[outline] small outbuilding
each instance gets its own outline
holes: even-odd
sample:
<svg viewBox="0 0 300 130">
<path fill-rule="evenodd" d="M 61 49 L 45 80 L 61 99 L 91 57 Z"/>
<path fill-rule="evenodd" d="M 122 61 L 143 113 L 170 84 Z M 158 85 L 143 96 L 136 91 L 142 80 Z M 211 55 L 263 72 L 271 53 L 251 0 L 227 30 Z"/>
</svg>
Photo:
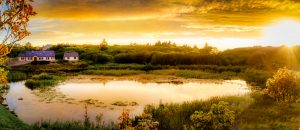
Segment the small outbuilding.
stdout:
<svg viewBox="0 0 300 130">
<path fill-rule="evenodd" d="M 79 54 L 76 52 L 65 52 L 64 55 L 63 59 L 66 61 L 78 61 L 79 59 Z"/>
</svg>

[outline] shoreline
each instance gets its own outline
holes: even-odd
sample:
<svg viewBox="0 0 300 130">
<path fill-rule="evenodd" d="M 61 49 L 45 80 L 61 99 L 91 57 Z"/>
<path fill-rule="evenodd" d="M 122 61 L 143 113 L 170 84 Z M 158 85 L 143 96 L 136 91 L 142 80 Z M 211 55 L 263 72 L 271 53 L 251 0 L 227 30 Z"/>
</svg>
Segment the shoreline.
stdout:
<svg viewBox="0 0 300 130">
<path fill-rule="evenodd" d="M 79 74 L 81 75 L 73 76 L 67 76 L 67 80 L 64 82 L 80 83 L 93 82 L 98 83 L 100 82 L 101 83 L 114 80 L 128 80 L 135 81 L 143 83 L 168 83 L 181 84 L 191 82 L 211 83 L 221 83 L 226 80 L 222 79 L 202 79 L 190 78 L 186 78 L 168 75 L 164 75 L 148 74 L 127 75 L 123 76 L 114 76 L 94 75 L 89 75 Z"/>
</svg>

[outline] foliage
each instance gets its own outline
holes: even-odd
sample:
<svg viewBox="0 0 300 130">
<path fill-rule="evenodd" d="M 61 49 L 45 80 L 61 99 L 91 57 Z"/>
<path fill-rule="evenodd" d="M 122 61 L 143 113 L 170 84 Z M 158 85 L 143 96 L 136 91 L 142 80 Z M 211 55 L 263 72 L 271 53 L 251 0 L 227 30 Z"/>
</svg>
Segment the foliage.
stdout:
<svg viewBox="0 0 300 130">
<path fill-rule="evenodd" d="M 209 129 L 214 130 L 218 130 L 222 129 L 223 130 L 227 130 L 232 129 L 235 119 L 234 111 L 231 111 L 229 108 L 228 103 L 222 101 L 217 104 L 213 104 L 211 107 L 210 111 L 207 113 L 202 112 L 204 111 L 196 111 L 190 118 L 192 122 L 194 127 L 197 129 L 202 129 L 204 130 Z"/>
<path fill-rule="evenodd" d="M 0 67 L 0 86 L 2 84 L 6 84 L 7 82 L 7 77 L 6 77 L 8 72 L 3 68 Z"/>
<path fill-rule="evenodd" d="M 150 114 L 152 115 L 154 120 L 159 122 L 159 124 L 158 128 L 161 129 L 184 129 L 185 126 L 191 126 L 192 124 L 190 117 L 196 111 L 203 111 L 207 112 L 211 109 L 212 105 L 212 104 L 216 104 L 222 101 L 228 102 L 229 109 L 233 111 L 234 111 L 235 116 L 242 112 L 245 109 L 254 101 L 252 99 L 246 96 L 238 97 L 230 96 L 232 97 L 218 97 L 212 98 L 206 101 L 200 101 L 198 100 L 189 102 L 179 103 L 161 103 L 160 105 L 156 106 L 151 105 L 147 105 L 144 110 L 144 113 Z"/>
<path fill-rule="evenodd" d="M 119 123 L 117 124 L 119 124 L 119 128 L 122 129 L 126 129 L 131 127 L 132 126 L 132 122 L 129 116 L 129 110 L 124 110 L 123 108 L 123 110 L 120 117 L 118 119 Z"/>
<path fill-rule="evenodd" d="M 100 45 L 100 50 L 103 51 L 107 50 L 108 48 L 108 44 L 106 40 L 107 39 L 103 39 L 102 43 Z"/>
<path fill-rule="evenodd" d="M 46 87 L 53 86 L 57 85 L 60 81 L 64 79 L 63 77 L 54 75 L 50 75 L 45 73 L 44 73 L 37 75 L 31 77 L 33 78 L 26 80 L 25 85 L 25 86 L 31 89 L 34 89 Z"/>
<path fill-rule="evenodd" d="M 9 82 L 13 82 L 25 80 L 29 77 L 28 76 L 26 73 L 19 71 L 9 71 L 8 76 L 7 77 Z"/>
<path fill-rule="evenodd" d="M 140 116 L 135 116 L 135 117 L 132 122 L 132 126 L 133 125 L 135 129 L 140 130 L 157 130 L 159 125 L 159 122 L 155 122 L 151 114 L 146 114 L 144 113 Z"/>
<path fill-rule="evenodd" d="M 299 88 L 300 90 L 299 85 L 297 81 L 297 78 L 295 73 L 289 70 L 285 67 L 284 68 L 280 68 L 274 75 L 273 78 L 268 79 L 267 83 L 266 87 L 267 85 L 266 93 L 271 97 L 277 101 L 291 102 L 295 102 L 299 97 L 299 92 L 300 94 Z"/>
<path fill-rule="evenodd" d="M 1 34 L 6 34 L 1 41 L 0 46 L 0 57 L 7 55 L 10 52 L 12 45 L 21 40 L 30 34 L 27 29 L 26 27 L 30 17 L 36 14 L 33 10 L 33 8 L 31 4 L 32 0 L 17 0 L 19 1 L 13 0 L 4 0 L 6 1 L 1 0 L 0 3 L 0 30 Z"/>
</svg>

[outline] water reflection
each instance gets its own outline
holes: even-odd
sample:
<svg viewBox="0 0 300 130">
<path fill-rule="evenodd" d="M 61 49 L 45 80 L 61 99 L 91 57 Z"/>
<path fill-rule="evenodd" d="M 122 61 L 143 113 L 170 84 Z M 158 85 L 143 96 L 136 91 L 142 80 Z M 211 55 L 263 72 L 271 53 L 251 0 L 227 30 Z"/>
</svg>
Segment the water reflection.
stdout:
<svg viewBox="0 0 300 130">
<path fill-rule="evenodd" d="M 132 115 L 140 114 L 143 110 L 143 107 L 148 104 L 157 104 L 160 102 L 173 102 L 177 103 L 199 99 L 207 99 L 216 96 L 235 95 L 244 94 L 249 91 L 245 82 L 244 81 L 236 80 L 223 81 L 222 83 L 205 83 L 193 82 L 180 84 L 160 83 L 142 83 L 135 81 L 123 80 L 125 81 L 112 80 L 105 83 L 90 82 L 88 83 L 77 83 L 67 82 L 51 89 L 44 91 L 33 91 L 25 87 L 24 82 L 10 83 L 10 89 L 6 97 L 10 109 L 14 111 L 25 123 L 33 123 L 42 120 L 81 120 L 84 113 L 84 105 L 89 103 L 88 113 L 92 120 L 98 113 L 104 113 L 103 117 L 106 122 L 115 121 L 122 111 L 124 109 L 130 109 Z M 19 98 L 23 98 L 23 100 L 19 100 Z"/>
</svg>

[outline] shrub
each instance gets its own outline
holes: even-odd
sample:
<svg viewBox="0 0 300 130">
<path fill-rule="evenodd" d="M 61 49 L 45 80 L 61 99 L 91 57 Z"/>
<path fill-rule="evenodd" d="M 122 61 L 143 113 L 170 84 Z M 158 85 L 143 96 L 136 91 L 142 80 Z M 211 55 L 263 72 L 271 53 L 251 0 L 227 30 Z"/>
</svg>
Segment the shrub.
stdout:
<svg viewBox="0 0 300 130">
<path fill-rule="evenodd" d="M 227 130 L 232 129 L 233 123 L 234 125 L 235 117 L 234 112 L 230 110 L 229 109 L 228 103 L 222 101 L 217 104 L 213 104 L 211 107 L 210 111 L 207 113 L 202 112 L 204 111 L 197 111 L 190 117 L 194 128 L 198 129 L 207 130 L 205 129 L 218 130 Z"/>
<path fill-rule="evenodd" d="M 286 68 L 281 68 L 274 74 L 273 78 L 268 79 L 267 83 L 266 84 L 267 88 L 266 91 L 267 95 L 268 95 L 274 99 L 278 102 L 280 101 L 287 102 L 295 102 L 299 96 L 299 85 L 297 82 L 296 74 Z"/>
</svg>

